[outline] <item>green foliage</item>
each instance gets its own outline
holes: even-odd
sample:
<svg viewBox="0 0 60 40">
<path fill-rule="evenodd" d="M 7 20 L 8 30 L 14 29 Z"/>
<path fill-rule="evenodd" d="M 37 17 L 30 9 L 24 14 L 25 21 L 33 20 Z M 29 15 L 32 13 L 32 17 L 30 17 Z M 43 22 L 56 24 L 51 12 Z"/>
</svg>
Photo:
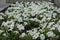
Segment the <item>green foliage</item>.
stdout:
<svg viewBox="0 0 60 40">
<path fill-rule="evenodd" d="M 28 36 L 24 36 L 23 38 L 20 38 L 20 40 L 33 40 L 31 36 L 30 35 L 26 35 Z"/>
</svg>

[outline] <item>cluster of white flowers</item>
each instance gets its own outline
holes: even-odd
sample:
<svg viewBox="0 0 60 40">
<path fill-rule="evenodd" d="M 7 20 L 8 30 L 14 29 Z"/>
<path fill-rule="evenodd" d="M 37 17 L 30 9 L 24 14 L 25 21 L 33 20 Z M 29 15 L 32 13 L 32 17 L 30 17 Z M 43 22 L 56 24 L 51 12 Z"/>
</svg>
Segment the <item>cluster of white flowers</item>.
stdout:
<svg viewBox="0 0 60 40">
<path fill-rule="evenodd" d="M 20 3 L 16 2 L 16 4 L 11 4 L 11 7 L 7 7 L 9 8 L 4 12 L 6 13 L 0 13 L 0 19 L 1 23 L 0 26 L 1 24 L 0 30 L 1 28 L 0 33 L 0 34 L 3 33 L 3 37 L 4 36 L 8 35 L 5 33 L 11 33 L 9 31 L 16 33 L 16 36 L 18 33 L 19 37 L 20 37 L 24 38 L 25 36 L 30 35 L 31 35 L 32 39 L 35 40 L 36 39 L 45 40 L 49 38 L 49 39 L 52 38 L 50 39 L 55 38 L 58 36 L 60 37 L 60 33 L 59 35 L 60 31 L 60 8 L 54 7 L 54 4 L 50 2 L 42 1 L 44 2 L 37 2 L 37 0 L 34 4 L 34 2 L 22 2 Z M 57 33 L 58 33 L 58 34 L 57 35 Z M 12 36 L 12 35 L 11 34 L 11 36 Z"/>
<path fill-rule="evenodd" d="M 17 24 L 17 28 L 20 30 L 24 30 L 24 26 L 21 24 Z"/>
<path fill-rule="evenodd" d="M 40 34 L 40 38 L 41 40 L 45 40 L 45 35 L 44 34 Z"/>
<path fill-rule="evenodd" d="M 3 22 L 1 26 L 9 28 L 8 29 L 8 31 L 12 31 L 13 27 L 14 29 L 14 23 L 15 23 L 12 19 L 11 21 Z"/>
<path fill-rule="evenodd" d="M 33 39 L 37 39 L 38 38 L 40 33 L 36 31 L 38 30 L 37 29 L 34 29 L 27 31 L 33 38 Z"/>
<path fill-rule="evenodd" d="M 51 31 L 50 31 L 47 33 L 48 37 L 54 37 L 56 35 Z"/>
</svg>

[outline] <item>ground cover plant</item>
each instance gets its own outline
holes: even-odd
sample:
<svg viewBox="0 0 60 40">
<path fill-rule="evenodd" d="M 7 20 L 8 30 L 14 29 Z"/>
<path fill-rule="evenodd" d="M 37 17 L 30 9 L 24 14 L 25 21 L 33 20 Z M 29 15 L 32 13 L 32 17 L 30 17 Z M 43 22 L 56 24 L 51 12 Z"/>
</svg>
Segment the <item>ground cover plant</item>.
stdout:
<svg viewBox="0 0 60 40">
<path fill-rule="evenodd" d="M 0 13 L 0 40 L 60 40 L 59 37 L 60 39 L 60 8 L 55 7 L 53 3 L 44 1 L 40 2 L 36 2 L 38 1 L 34 2 L 22 2 L 20 3 L 16 2 L 16 4 L 11 4 L 11 7 L 7 7 L 9 8 L 4 12 L 6 13 Z"/>
</svg>

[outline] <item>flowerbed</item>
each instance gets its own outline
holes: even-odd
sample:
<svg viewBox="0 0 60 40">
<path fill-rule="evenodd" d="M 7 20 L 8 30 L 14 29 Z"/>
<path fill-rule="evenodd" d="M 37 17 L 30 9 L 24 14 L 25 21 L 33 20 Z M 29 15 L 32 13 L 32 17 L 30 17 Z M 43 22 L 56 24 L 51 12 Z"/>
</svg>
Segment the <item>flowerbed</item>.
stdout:
<svg viewBox="0 0 60 40">
<path fill-rule="evenodd" d="M 54 4 L 50 2 L 46 2 L 44 1 L 42 2 L 34 2 L 36 3 L 32 2 L 22 2 L 20 3 L 16 2 L 16 4 L 12 4 L 11 7 L 8 8 L 5 13 L 0 13 L 0 40 L 59 40 L 60 36 L 60 8 L 54 7 Z"/>
</svg>

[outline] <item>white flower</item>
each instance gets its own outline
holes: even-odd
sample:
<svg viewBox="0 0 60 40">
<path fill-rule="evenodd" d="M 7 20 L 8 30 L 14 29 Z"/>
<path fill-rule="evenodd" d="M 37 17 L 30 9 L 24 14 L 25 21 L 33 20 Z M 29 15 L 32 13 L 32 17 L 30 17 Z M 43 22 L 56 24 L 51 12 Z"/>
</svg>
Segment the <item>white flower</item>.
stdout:
<svg viewBox="0 0 60 40">
<path fill-rule="evenodd" d="M 55 30 L 55 27 L 51 27 L 53 28 L 50 28 L 50 30 Z"/>
<path fill-rule="evenodd" d="M 60 24 L 60 20 L 56 23 Z"/>
<path fill-rule="evenodd" d="M 29 5 L 29 2 L 25 3 Z"/>
<path fill-rule="evenodd" d="M 14 23 L 15 23 L 12 19 L 11 21 L 3 22 L 1 26 L 5 26 L 9 28 L 10 28 L 14 27 Z"/>
<path fill-rule="evenodd" d="M 23 37 L 27 34 L 23 33 L 22 32 L 21 37 Z"/>
<path fill-rule="evenodd" d="M 21 15 L 22 14 L 15 14 L 17 15 L 13 15 L 15 19 L 19 19 Z"/>
<path fill-rule="evenodd" d="M 48 37 L 54 37 L 56 35 L 51 31 L 50 30 L 47 34 Z"/>
<path fill-rule="evenodd" d="M 30 15 L 26 13 L 27 14 L 24 13 L 21 15 L 25 18 L 27 18 L 27 16 L 31 16 Z"/>
<path fill-rule="evenodd" d="M 42 29 L 44 29 L 46 27 L 47 23 L 47 22 L 41 25 L 43 26 Z"/>
<path fill-rule="evenodd" d="M 25 22 L 24 21 L 24 25 L 27 25 L 29 23 Z"/>
<path fill-rule="evenodd" d="M 37 29 L 34 29 L 27 31 L 33 38 L 33 39 L 37 39 L 38 38 L 40 33 L 36 31 L 38 30 Z"/>
<path fill-rule="evenodd" d="M 4 13 L 0 12 L 0 15 L 5 16 L 6 16 Z"/>
<path fill-rule="evenodd" d="M 44 22 L 42 21 L 46 21 L 46 17 L 44 16 L 41 21 Z"/>
<path fill-rule="evenodd" d="M 53 17 L 55 18 L 57 14 L 55 13 L 53 13 Z"/>
<path fill-rule="evenodd" d="M 18 17 L 18 22 L 23 22 L 22 17 L 20 17 L 19 19 Z"/>
<path fill-rule="evenodd" d="M 34 18 L 30 18 L 30 20 L 35 21 L 35 19 Z"/>
<path fill-rule="evenodd" d="M 36 32 L 32 37 L 34 38 L 32 39 L 37 39 L 39 36 L 38 32 L 37 34 Z"/>
<path fill-rule="evenodd" d="M 5 19 L 1 16 L 0 14 L 0 19 Z"/>
<path fill-rule="evenodd" d="M 60 32 L 60 25 L 58 24 L 53 25 L 56 27 L 59 32 Z"/>
<path fill-rule="evenodd" d="M 17 24 L 17 28 L 20 30 L 24 30 L 24 26 L 21 24 Z"/>
<path fill-rule="evenodd" d="M 51 28 L 51 25 L 55 24 L 53 23 L 55 22 L 50 22 L 47 27 L 47 28 Z"/>
<path fill-rule="evenodd" d="M 24 7 L 22 2 L 19 3 L 17 0 L 16 5 L 16 6 L 21 8 Z"/>
<path fill-rule="evenodd" d="M 43 17 L 43 15 L 40 15 L 40 17 Z"/>
<path fill-rule="evenodd" d="M 44 34 L 40 34 L 40 38 L 41 40 L 45 40 L 45 35 Z"/>
<path fill-rule="evenodd" d="M 29 12 L 31 13 L 31 16 L 35 16 L 36 15 L 33 11 Z"/>
<path fill-rule="evenodd" d="M 42 33 L 46 31 L 42 29 L 38 30 Z"/>
<path fill-rule="evenodd" d="M 14 31 L 14 33 L 20 33 L 18 31 Z"/>
<path fill-rule="evenodd" d="M 13 9 L 20 9 L 20 7 L 13 7 Z"/>
<path fill-rule="evenodd" d="M 12 22 L 11 26 L 10 24 L 10 29 L 8 30 L 12 30 L 14 27 L 14 22 Z"/>
<path fill-rule="evenodd" d="M 47 20 L 50 20 L 51 18 L 52 17 L 48 17 Z"/>
<path fill-rule="evenodd" d="M 24 7 L 24 12 L 28 13 L 28 10 L 30 10 L 26 7 Z"/>
<path fill-rule="evenodd" d="M 8 23 L 7 22 L 3 22 L 1 26 L 7 26 Z"/>
<path fill-rule="evenodd" d="M 57 28 L 60 33 L 60 24 L 58 28 Z"/>
<path fill-rule="evenodd" d="M 13 27 L 14 29 L 14 23 L 15 23 L 12 19 L 11 21 L 3 22 L 1 26 L 3 26 L 11 29 L 8 29 L 8 31 L 12 31 Z"/>
<path fill-rule="evenodd" d="M 59 14 L 60 12 L 60 8 L 56 10 Z"/>
<path fill-rule="evenodd" d="M 8 18 L 12 16 L 14 13 L 12 12 L 7 12 L 6 15 L 8 15 Z"/>
<path fill-rule="evenodd" d="M 28 16 L 27 18 L 22 19 L 24 20 L 28 20 Z"/>
<path fill-rule="evenodd" d="M 19 8 L 20 4 L 17 0 L 16 4 Z"/>
<path fill-rule="evenodd" d="M 41 9 L 39 13 L 42 13 L 46 11 L 48 9 L 43 9 L 42 11 Z"/>
<path fill-rule="evenodd" d="M 7 36 L 5 32 L 3 35 L 3 36 Z"/>
</svg>

